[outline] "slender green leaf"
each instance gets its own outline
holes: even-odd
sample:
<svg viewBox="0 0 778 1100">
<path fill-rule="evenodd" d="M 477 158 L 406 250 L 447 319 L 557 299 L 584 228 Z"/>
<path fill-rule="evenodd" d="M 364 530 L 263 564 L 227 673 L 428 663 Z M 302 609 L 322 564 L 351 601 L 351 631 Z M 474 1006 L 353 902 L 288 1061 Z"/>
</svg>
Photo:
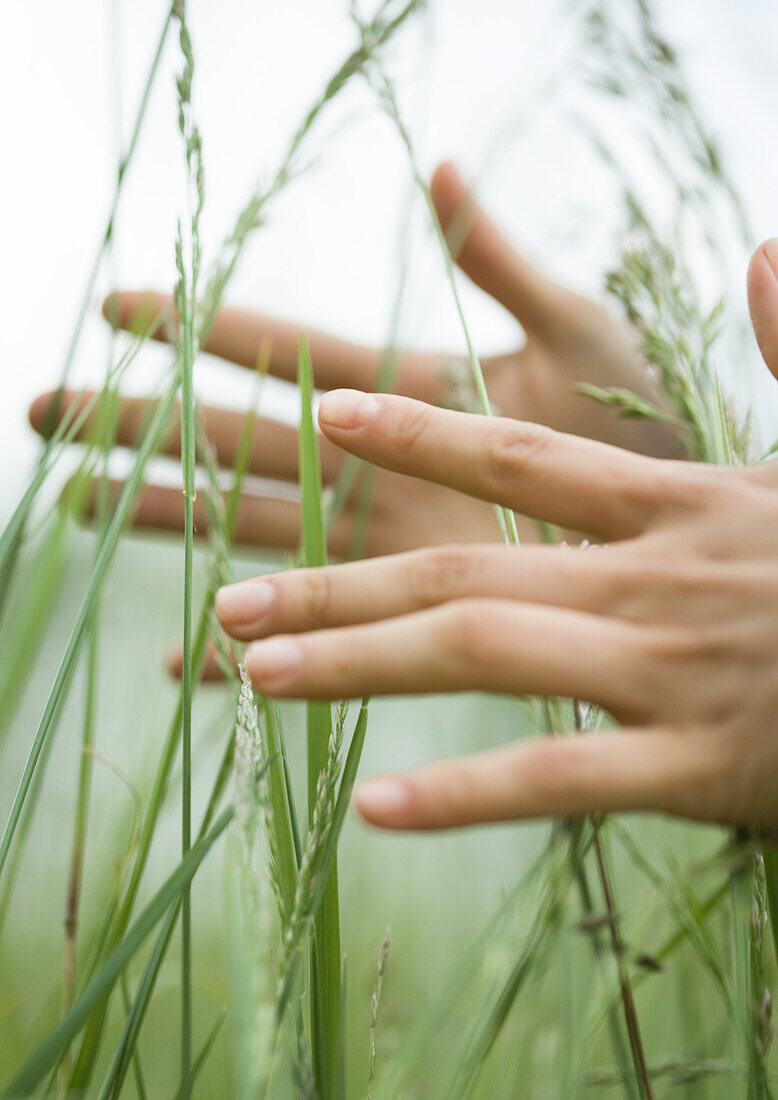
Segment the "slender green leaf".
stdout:
<svg viewBox="0 0 778 1100">
<path fill-rule="evenodd" d="M 311 1029 L 314 1072 L 322 1100 L 331 1100 L 337 1087 L 341 1004 L 341 956 L 337 864 L 334 858 L 331 869 L 325 879 L 326 884 L 319 913 L 315 916 L 312 950 Z M 303 560 L 306 568 L 326 565 L 326 537 L 323 512 L 320 461 L 313 419 L 313 375 L 307 338 L 301 333 L 298 360 L 298 383 L 301 395 L 301 422 L 299 434 L 299 458 L 302 519 L 302 538 Z M 332 718 L 329 703 L 307 702 L 307 762 L 309 823 L 316 803 L 319 774 L 326 769 Z"/>
<path fill-rule="evenodd" d="M 231 806 L 222 813 L 209 833 L 193 845 L 188 854 L 160 888 L 105 963 L 84 989 L 65 1018 L 53 1030 L 14 1078 L 3 1094 L 8 1099 L 31 1092 L 56 1062 L 67 1045 L 73 1040 L 89 1017 L 91 1010 L 111 989 L 128 963 L 153 929 L 180 895 L 183 888 L 190 882 L 206 855 L 233 818 Z"/>
</svg>

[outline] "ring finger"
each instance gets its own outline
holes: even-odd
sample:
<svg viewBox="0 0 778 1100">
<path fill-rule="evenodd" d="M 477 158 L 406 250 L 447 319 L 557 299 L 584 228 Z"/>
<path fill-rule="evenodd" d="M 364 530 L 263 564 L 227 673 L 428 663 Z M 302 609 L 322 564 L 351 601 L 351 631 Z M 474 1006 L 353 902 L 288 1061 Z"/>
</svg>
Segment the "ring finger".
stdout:
<svg viewBox="0 0 778 1100">
<path fill-rule="evenodd" d="M 641 691 L 647 663 L 641 654 L 636 627 L 576 611 L 513 602 L 481 599 L 454 601 L 430 610 L 373 623 L 298 635 L 282 635 L 249 645 L 246 665 L 258 690 L 265 694 L 296 698 L 333 699 L 360 695 L 482 691 L 584 698 L 605 707 L 621 720 L 644 720 L 648 700 Z"/>
</svg>

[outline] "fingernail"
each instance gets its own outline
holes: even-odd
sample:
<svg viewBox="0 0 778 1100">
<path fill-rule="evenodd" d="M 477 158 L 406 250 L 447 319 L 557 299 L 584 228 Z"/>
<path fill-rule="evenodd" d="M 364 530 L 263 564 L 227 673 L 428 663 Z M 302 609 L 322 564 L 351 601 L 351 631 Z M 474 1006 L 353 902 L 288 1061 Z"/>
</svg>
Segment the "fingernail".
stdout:
<svg viewBox="0 0 778 1100">
<path fill-rule="evenodd" d="M 410 806 L 410 796 L 407 783 L 398 777 L 382 776 L 363 782 L 357 790 L 355 801 L 359 812 L 369 819 L 389 824 L 399 821 Z"/>
<path fill-rule="evenodd" d="M 216 595 L 215 606 L 218 618 L 227 625 L 248 625 L 260 619 L 268 612 L 275 598 L 275 589 L 270 583 L 256 579 L 252 579 L 222 587 Z"/>
<path fill-rule="evenodd" d="M 354 390 L 343 389 L 329 392 L 322 397 L 319 412 L 319 422 L 340 429 L 354 429 L 364 426 L 372 420 L 379 410 L 379 403 L 375 396 Z"/>
<path fill-rule="evenodd" d="M 778 238 L 771 238 L 763 243 L 762 247 L 762 251 L 774 275 L 778 278 Z"/>
<path fill-rule="evenodd" d="M 260 687 L 264 681 L 272 681 L 291 672 L 303 662 L 303 648 L 292 638 L 279 637 L 251 644 L 247 651 L 247 667 L 252 678 Z"/>
</svg>

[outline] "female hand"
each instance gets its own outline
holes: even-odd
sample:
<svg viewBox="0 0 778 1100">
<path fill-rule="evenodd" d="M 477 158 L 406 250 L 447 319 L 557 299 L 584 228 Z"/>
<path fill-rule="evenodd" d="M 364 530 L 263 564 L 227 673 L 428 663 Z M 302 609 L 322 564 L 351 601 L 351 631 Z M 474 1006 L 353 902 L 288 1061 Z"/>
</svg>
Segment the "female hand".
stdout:
<svg viewBox="0 0 778 1100">
<path fill-rule="evenodd" d="M 572 697 L 598 703 L 627 728 L 619 731 L 537 740 L 364 783 L 355 798 L 358 809 L 371 823 L 394 828 L 442 828 L 503 819 L 649 809 L 732 824 L 778 827 L 778 461 L 742 471 L 652 459 L 533 425 L 442 410 L 406 398 L 341 391 L 324 397 L 319 422 L 329 441 L 369 461 L 606 540 L 605 548 L 455 546 L 317 570 L 295 571 L 228 586 L 216 598 L 220 622 L 233 637 L 249 642 L 247 664 L 258 691 L 282 697 L 335 698 L 367 694 L 477 690 Z M 778 373 L 778 249 L 774 243 L 756 254 L 750 272 L 750 302 L 759 344 L 773 373 Z"/>
<path fill-rule="evenodd" d="M 577 382 L 630 388 L 661 406 L 664 398 L 637 353 L 630 329 L 616 322 L 601 308 L 547 280 L 515 253 L 474 203 L 453 167 L 443 164 L 432 179 L 432 195 L 442 223 L 447 226 L 458 211 L 470 227 L 458 256 L 459 267 L 514 315 L 527 333 L 524 348 L 485 360 L 484 368 L 490 395 L 505 416 L 533 421 L 653 455 L 680 456 L 682 448 L 674 431 L 666 425 L 620 419 L 617 413 L 574 391 Z M 499 540 L 500 532 L 490 507 L 430 482 L 415 481 L 395 472 L 381 471 L 376 480 L 366 554 L 385 554 L 438 543 Z M 235 309 L 223 309 L 214 325 L 204 350 L 232 363 L 254 370 L 263 347 L 271 348 L 270 373 L 290 381 L 296 378 L 298 327 Z M 313 333 L 310 338 L 316 385 L 323 390 L 345 385 L 369 392 L 377 386 L 383 356 L 380 350 L 354 346 L 334 337 Z M 238 512 L 235 536 L 238 543 L 276 550 L 296 549 L 299 539 L 299 506 L 293 500 L 245 494 Z M 297 484 L 297 430 L 268 418 L 257 419 L 247 473 Z M 394 388 L 400 393 L 433 404 L 444 404 L 453 397 L 450 369 L 453 357 L 441 354 L 404 354 Z M 153 484 L 142 493 L 135 515 L 136 526 L 179 531 L 184 523 L 181 491 Z M 235 461 L 244 415 L 212 407 L 203 409 L 205 428 L 221 464 L 228 468 Z M 143 329 L 169 300 L 160 295 L 123 293 L 108 300 L 104 311 L 122 328 Z M 145 400 L 124 398 L 119 412 L 117 443 L 133 446 L 147 407 Z M 330 550 L 337 557 L 349 557 L 357 495 L 353 496 L 330 535 Z M 321 459 L 325 486 L 335 484 L 346 456 L 337 441 L 323 440 Z M 38 431 L 50 425 L 47 414 L 52 394 L 36 398 L 29 417 Z M 170 454 L 180 453 L 179 410 L 175 410 L 164 448 Z M 71 392 L 58 405 L 60 416 L 78 396 Z M 469 367 L 463 360 L 454 364 L 464 379 L 469 378 Z M 206 531 L 206 515 L 201 511 L 196 518 L 198 532 Z M 533 525 L 526 525 L 521 534 L 532 538 Z M 84 426 L 85 437 L 93 426 L 94 417 Z"/>
</svg>

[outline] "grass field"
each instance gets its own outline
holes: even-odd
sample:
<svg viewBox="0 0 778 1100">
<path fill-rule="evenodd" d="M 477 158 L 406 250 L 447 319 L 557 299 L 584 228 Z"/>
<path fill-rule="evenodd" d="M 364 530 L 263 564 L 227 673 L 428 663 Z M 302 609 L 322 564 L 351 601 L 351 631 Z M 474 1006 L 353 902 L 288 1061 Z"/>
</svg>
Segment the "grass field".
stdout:
<svg viewBox="0 0 778 1100">
<path fill-rule="evenodd" d="M 169 239 L 178 274 L 173 349 L 157 381 L 159 402 L 126 458 L 124 493 L 110 508 L 101 493 L 116 430 L 111 399 L 157 318 L 144 318 L 140 337 L 112 340 L 98 430 L 86 447 L 68 446 L 76 426 L 66 412 L 8 510 L 0 538 L 0 769 L 3 777 L 0 852 L 0 1085 L 5 1095 L 215 1097 L 535 1098 L 582 1096 L 768 1098 L 775 1083 L 769 1001 L 777 970 L 767 898 L 777 871 L 756 837 L 649 817 L 499 826 L 438 836 L 390 836 L 340 817 L 353 777 L 506 743 L 518 737 L 570 730 L 582 716 L 569 702 L 466 695 L 352 702 L 340 728 L 334 706 L 271 703 L 253 699 L 231 667 L 225 683 L 199 687 L 203 641 L 222 638 L 210 612 L 217 584 L 290 564 L 321 565 L 332 495 L 322 493 L 306 342 L 299 353 L 301 545 L 299 553 L 233 552 L 231 501 L 244 485 L 245 454 L 233 474 L 215 471 L 197 421 L 197 358 L 240 257 L 293 177 L 308 170 L 309 143 L 341 90 L 364 78 L 395 135 L 415 206 L 438 253 L 440 274 L 472 372 L 474 409 L 489 403 L 451 262 L 456 247 L 439 226 L 383 54 L 417 17 L 417 4 L 387 1 L 368 16 L 354 14 L 354 41 L 291 135 L 274 172 L 265 172 L 216 256 L 202 251 L 200 209 L 206 209 L 208 161 L 196 122 L 197 54 L 184 3 L 172 4 L 148 76 L 148 91 L 163 81 L 158 65 L 167 36 L 178 41 L 176 87 L 186 203 Z M 719 316 L 714 295 L 696 296 L 682 250 L 690 241 L 711 267 L 724 262 L 727 245 L 748 235 L 747 215 L 647 5 L 636 3 L 625 31 L 608 5 L 580 6 L 593 66 L 605 64 L 614 101 L 645 94 L 647 112 L 673 144 L 677 161 L 663 163 L 649 129 L 646 140 L 675 204 L 672 226 L 656 224 L 613 149 L 592 144 L 624 193 L 624 244 L 604 282 L 613 302 L 632 320 L 696 460 L 737 464 L 757 460 L 764 447 L 721 399 L 717 361 L 737 346 L 743 321 L 736 308 Z M 174 475 L 191 500 L 197 463 L 199 497 L 209 505 L 209 540 L 197 539 L 188 502 L 183 540 L 128 530 L 134 500 L 164 435 L 165 410 L 178 395 L 183 408 L 183 462 Z M 140 98 L 111 213 L 62 370 L 67 380 L 107 265 L 125 171 L 141 138 L 146 99 Z M 655 412 L 628 393 L 590 395 L 646 420 Z M 165 652 L 184 636 L 183 685 L 164 674 Z M 95 515 L 84 523 L 81 476 L 96 478 Z M 507 541 L 515 541 L 513 513 L 499 518 Z"/>
</svg>

